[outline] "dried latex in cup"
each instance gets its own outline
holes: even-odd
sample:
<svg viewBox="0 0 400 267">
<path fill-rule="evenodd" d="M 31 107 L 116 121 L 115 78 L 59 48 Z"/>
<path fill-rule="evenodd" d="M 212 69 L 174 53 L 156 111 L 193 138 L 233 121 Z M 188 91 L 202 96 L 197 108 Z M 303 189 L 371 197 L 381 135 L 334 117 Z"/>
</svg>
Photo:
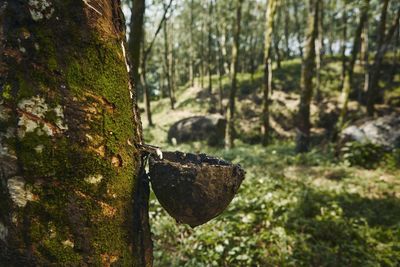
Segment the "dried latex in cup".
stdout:
<svg viewBox="0 0 400 267">
<path fill-rule="evenodd" d="M 149 172 L 153 190 L 158 200 L 168 213 L 179 222 L 187 224 L 193 227 L 203 224 L 214 218 L 224 211 L 231 201 L 238 190 L 245 176 L 245 172 L 240 166 L 202 154 L 195 154 L 176 152 L 163 152 L 162 160 L 155 155 L 151 156 L 149 162 Z"/>
</svg>

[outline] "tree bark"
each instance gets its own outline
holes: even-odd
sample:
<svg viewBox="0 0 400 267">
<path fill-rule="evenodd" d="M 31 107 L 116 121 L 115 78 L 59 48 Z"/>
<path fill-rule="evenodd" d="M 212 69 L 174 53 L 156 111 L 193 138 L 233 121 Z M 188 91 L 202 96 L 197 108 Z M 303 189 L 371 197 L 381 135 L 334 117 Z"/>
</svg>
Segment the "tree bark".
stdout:
<svg viewBox="0 0 400 267">
<path fill-rule="evenodd" d="M 194 17 L 193 12 L 194 7 L 193 2 L 193 0 L 191 0 L 190 3 L 190 34 L 189 39 L 190 37 L 189 44 L 190 63 L 189 68 L 189 77 L 190 83 L 193 88 L 194 85 L 194 63 L 195 55 L 193 41 L 194 41 L 193 36 Z"/>
<path fill-rule="evenodd" d="M 264 54 L 264 67 L 263 102 L 262 125 L 262 143 L 265 147 L 269 141 L 270 130 L 269 115 L 269 95 L 272 90 L 271 85 L 271 63 L 270 65 L 271 58 L 271 54 L 272 34 L 274 30 L 274 22 L 278 4 L 276 0 L 268 0 L 267 6 L 265 28 Z"/>
<path fill-rule="evenodd" d="M 297 34 L 296 34 L 298 45 L 299 43 L 299 53 L 301 58 L 303 58 L 303 42 L 301 34 L 301 28 L 302 28 L 299 20 L 298 13 L 299 12 L 298 7 L 298 2 L 297 0 L 293 0 L 294 14 L 295 23 L 296 29 Z"/>
<path fill-rule="evenodd" d="M 368 28 L 369 30 L 368 21 L 368 15 L 364 24 L 364 25 L 362 33 L 361 54 L 361 58 L 364 75 L 364 79 L 363 88 L 359 90 L 358 95 L 358 100 L 359 104 L 363 103 L 363 97 L 368 90 L 369 84 L 369 46 L 368 41 L 369 43 Z"/>
<path fill-rule="evenodd" d="M 131 56 L 132 68 L 131 72 L 135 83 L 139 83 L 139 77 L 140 57 L 141 59 L 140 53 L 141 49 L 140 47 L 142 42 L 143 34 L 143 28 L 145 8 L 145 0 L 132 0 L 131 17 L 130 26 L 129 41 L 128 39 L 130 58 Z"/>
<path fill-rule="evenodd" d="M 318 21 L 320 0 L 309 0 L 310 12 L 308 18 L 307 38 L 304 59 L 301 72 L 301 87 L 300 100 L 297 123 L 296 152 L 300 153 L 309 151 L 310 139 L 310 105 L 313 91 L 312 80 L 314 75 L 315 63 L 315 43 L 318 33 Z"/>
<path fill-rule="evenodd" d="M 163 26 L 164 42 L 164 55 L 165 73 L 167 80 L 167 87 L 170 100 L 171 109 L 174 109 L 175 102 L 173 96 L 172 84 L 171 69 L 170 54 L 170 50 L 167 25 L 167 20 L 164 20 Z"/>
<path fill-rule="evenodd" d="M 0 123 L 0 263 L 9 266 L 152 266 L 152 252 L 148 218 L 148 182 L 138 178 L 142 159 L 136 145 L 142 142 L 141 126 L 125 55 L 125 41 L 124 22 L 119 0 L 103 0 L 88 4 L 82 1 L 38 1 L 34 5 L 24 1 L 3 1 L 0 5 L 0 108 L 1 112 Z"/>
<path fill-rule="evenodd" d="M 323 10 L 324 6 L 322 1 L 320 4 L 320 14 L 318 20 L 318 35 L 315 46 L 316 48 L 316 81 L 315 85 L 316 97 L 316 101 L 319 101 L 318 102 L 322 100 L 321 89 L 321 66 L 323 58 Z"/>
<path fill-rule="evenodd" d="M 289 9 L 289 5 L 288 1 L 283 4 L 285 4 L 284 13 L 285 18 L 284 21 L 284 27 L 285 45 L 285 58 L 288 59 L 290 58 L 290 50 L 289 41 L 290 37 L 289 28 L 290 18 Z"/>
<path fill-rule="evenodd" d="M 340 88 L 341 92 L 343 90 L 344 82 L 346 74 L 346 64 L 347 66 L 346 57 L 346 52 L 347 32 L 347 1 L 349 0 L 342 0 L 343 2 L 342 21 L 342 31 L 341 50 L 341 65 L 342 63 L 341 70 L 340 84 Z"/>
<path fill-rule="evenodd" d="M 346 72 L 345 76 L 344 83 L 341 95 L 341 100 L 342 106 L 338 121 L 338 125 L 337 129 L 340 130 L 342 129 L 347 111 L 348 102 L 353 80 L 354 69 L 357 57 L 361 44 L 361 36 L 364 25 L 367 19 L 369 7 L 369 0 L 364 0 L 363 7 L 362 5 L 360 19 L 354 37 L 353 45 L 349 65 Z"/>
<path fill-rule="evenodd" d="M 208 17 L 208 60 L 207 64 L 208 70 L 208 91 L 211 96 L 212 92 L 212 26 L 213 4 L 213 0 L 210 0 L 209 4 Z"/>
<path fill-rule="evenodd" d="M 235 106 L 235 102 L 237 87 L 237 78 L 238 58 L 238 54 L 240 42 L 241 20 L 243 0 L 237 0 L 236 17 L 235 33 L 234 37 L 234 41 L 232 49 L 231 75 L 231 87 L 229 99 L 229 104 L 227 114 L 227 123 L 225 137 L 225 148 L 229 149 L 234 147 L 234 136 Z"/>
<path fill-rule="evenodd" d="M 218 22 L 216 22 L 215 25 L 216 36 L 218 51 L 217 50 L 217 55 L 216 62 L 217 60 L 218 89 L 219 96 L 218 101 L 219 110 L 220 114 L 224 114 L 224 110 L 222 100 L 223 102 L 223 94 L 222 79 L 223 59 L 222 48 L 220 40 L 220 32 Z M 216 12 L 214 13 L 218 14 L 218 5 L 216 5 Z"/>
<path fill-rule="evenodd" d="M 152 121 L 150 92 L 147 82 L 146 73 L 146 64 L 147 58 L 146 54 L 144 50 L 145 44 L 145 35 L 143 34 L 141 58 L 141 64 L 139 74 L 140 72 L 140 82 L 143 92 L 143 100 L 145 108 L 145 115 L 147 119 L 148 125 L 150 127 L 154 126 L 153 122 Z"/>
<path fill-rule="evenodd" d="M 391 26 L 386 34 L 386 22 L 387 12 L 389 0 L 385 0 L 383 4 L 381 15 L 380 24 L 378 28 L 377 52 L 376 52 L 373 65 L 371 69 L 369 86 L 367 92 L 367 112 L 369 116 L 373 116 L 375 111 L 375 107 L 374 106 L 377 101 L 380 92 L 379 91 L 378 85 L 382 62 L 385 54 L 388 49 L 389 45 L 394 34 L 399 27 L 400 13 L 400 8 L 398 8 L 395 17 Z"/>
</svg>

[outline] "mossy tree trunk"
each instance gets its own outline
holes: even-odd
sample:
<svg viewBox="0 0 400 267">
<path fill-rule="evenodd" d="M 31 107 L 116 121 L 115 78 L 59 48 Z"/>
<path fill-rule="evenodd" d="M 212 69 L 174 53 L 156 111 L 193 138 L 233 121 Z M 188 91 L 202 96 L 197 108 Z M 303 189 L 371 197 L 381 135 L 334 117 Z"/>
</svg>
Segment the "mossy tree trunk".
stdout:
<svg viewBox="0 0 400 267">
<path fill-rule="evenodd" d="M 310 12 L 308 18 L 307 38 L 303 63 L 301 73 L 301 84 L 300 101 L 297 122 L 296 129 L 297 133 L 296 142 L 296 152 L 302 153 L 309 151 L 310 135 L 310 105 L 312 97 L 313 87 L 312 83 L 315 69 L 315 42 L 318 32 L 318 21 L 320 0 L 309 0 Z"/>
<path fill-rule="evenodd" d="M 238 59 L 238 54 L 240 37 L 241 23 L 242 8 L 243 0 L 237 0 L 236 17 L 235 33 L 234 37 L 234 41 L 232 49 L 231 75 L 231 88 L 229 97 L 229 101 L 227 113 L 227 124 L 225 134 L 225 148 L 229 149 L 234 147 L 234 138 L 235 104 L 236 95 L 237 87 L 237 81 Z"/>
<path fill-rule="evenodd" d="M 124 22 L 119 0 L 77 1 L 69 0 L 7 1 L 1 0 L 0 5 L 0 221 L 0 263 L 9 266 L 151 266 L 151 243 L 147 217 L 148 185 L 145 181 L 139 181 L 138 174 L 141 164 L 141 156 L 135 145 L 141 143 L 141 128 L 128 71 L 125 50 Z"/>
<path fill-rule="evenodd" d="M 262 144 L 267 146 L 269 139 L 270 132 L 269 113 L 269 95 L 272 90 L 271 85 L 272 84 L 270 79 L 272 75 L 271 74 L 271 53 L 272 35 L 274 28 L 274 22 L 278 4 L 276 0 L 268 0 L 267 6 L 266 17 L 265 29 L 264 52 L 264 71 L 263 94 L 263 102 L 262 125 Z"/>
</svg>

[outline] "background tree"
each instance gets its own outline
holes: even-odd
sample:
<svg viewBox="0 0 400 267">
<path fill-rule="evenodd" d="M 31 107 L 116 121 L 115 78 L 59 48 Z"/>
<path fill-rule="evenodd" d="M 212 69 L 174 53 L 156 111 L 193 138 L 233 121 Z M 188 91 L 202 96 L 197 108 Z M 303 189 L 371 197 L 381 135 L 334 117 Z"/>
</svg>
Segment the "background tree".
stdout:
<svg viewBox="0 0 400 267">
<path fill-rule="evenodd" d="M 225 136 L 225 147 L 229 149 L 234 146 L 234 134 L 235 106 L 235 102 L 237 87 L 237 80 L 238 60 L 239 46 L 241 27 L 241 22 L 242 8 L 243 0 L 238 0 L 237 3 L 235 30 L 234 42 L 232 49 L 231 75 L 231 87 L 229 97 L 229 104 L 227 114 L 227 124 Z"/>
<path fill-rule="evenodd" d="M 263 137 L 263 142 L 262 140 L 263 145 L 267 145 L 268 143 L 270 127 L 269 124 L 269 95 L 272 91 L 271 84 L 272 73 L 271 67 L 272 69 L 271 62 L 271 51 L 272 35 L 274 27 L 274 21 L 277 8 L 277 1 L 272 0 L 268 0 L 268 4 L 266 14 L 265 30 L 264 53 L 264 73 L 263 96 L 263 117 L 262 121 L 263 121 L 262 129 Z"/>
<path fill-rule="evenodd" d="M 318 33 L 318 21 L 320 0 L 310 0 L 309 3 L 310 14 L 308 17 L 307 39 L 305 49 L 304 61 L 302 65 L 301 76 L 301 85 L 300 100 L 297 124 L 296 150 L 298 152 L 305 152 L 309 150 L 310 140 L 310 104 L 312 96 L 313 86 L 312 82 L 314 74 L 315 64 L 315 43 Z"/>
</svg>

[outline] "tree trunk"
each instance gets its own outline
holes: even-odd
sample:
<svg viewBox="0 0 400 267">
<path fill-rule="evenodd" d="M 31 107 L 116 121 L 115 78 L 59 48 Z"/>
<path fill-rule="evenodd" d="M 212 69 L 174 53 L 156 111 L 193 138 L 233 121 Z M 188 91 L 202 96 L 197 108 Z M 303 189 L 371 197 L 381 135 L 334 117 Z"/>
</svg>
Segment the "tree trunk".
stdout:
<svg viewBox="0 0 400 267">
<path fill-rule="evenodd" d="M 212 93 L 212 26 L 213 4 L 213 0 L 210 0 L 209 4 L 208 21 L 208 66 L 208 89 L 210 96 Z"/>
<path fill-rule="evenodd" d="M 221 28 L 223 29 L 222 35 L 221 42 L 222 53 L 223 57 L 222 57 L 224 68 L 224 73 L 230 75 L 230 71 L 231 71 L 229 67 L 230 66 L 228 57 L 226 36 L 227 36 L 226 30 L 227 32 L 226 26 L 225 26 Z"/>
<path fill-rule="evenodd" d="M 204 30 L 205 32 L 204 21 L 201 26 L 201 30 L 200 39 L 201 37 L 200 44 L 200 79 L 201 89 L 205 88 L 204 83 L 205 70 L 204 63 L 205 59 L 204 44 Z"/>
<path fill-rule="evenodd" d="M 301 91 L 300 100 L 297 123 L 296 152 L 300 153 L 309 151 L 310 137 L 310 106 L 313 88 L 312 87 L 312 80 L 314 75 L 315 61 L 315 42 L 318 32 L 318 26 L 319 8 L 320 0 L 309 0 L 310 12 L 308 17 L 307 40 L 305 50 L 304 60 L 302 65 L 301 76 Z"/>
<path fill-rule="evenodd" d="M 193 11 L 194 6 L 193 4 L 193 0 L 191 0 L 190 3 L 190 32 L 189 39 L 190 37 L 189 44 L 190 63 L 189 68 L 189 77 L 190 83 L 193 88 L 194 85 L 194 60 L 195 56 L 194 49 L 193 40 L 194 42 L 193 35 L 194 18 Z"/>
<path fill-rule="evenodd" d="M 378 85 L 381 68 L 384 56 L 388 48 L 392 38 L 399 26 L 400 14 L 400 8 L 398 8 L 393 22 L 388 32 L 386 34 L 386 21 L 388 4 L 389 0 L 384 0 L 383 6 L 381 14 L 380 24 L 378 28 L 379 32 L 378 31 L 377 51 L 375 55 L 374 62 L 371 70 L 369 87 L 367 93 L 367 111 L 369 116 L 373 116 L 375 111 L 375 107 L 374 106 L 377 100 L 380 93 L 379 90 Z"/>
<path fill-rule="evenodd" d="M 171 70 L 170 57 L 170 53 L 168 33 L 167 24 L 167 20 L 165 20 L 163 25 L 164 43 L 164 57 L 165 73 L 167 80 L 167 87 L 168 93 L 170 100 L 171 109 L 174 109 L 174 100 L 172 90 L 172 83 Z"/>
<path fill-rule="evenodd" d="M 289 30 L 290 17 L 289 10 L 289 3 L 285 1 L 283 10 L 285 18 L 284 21 L 284 28 L 285 46 L 285 58 L 288 59 L 290 58 L 290 50 L 289 41 L 290 37 Z"/>
<path fill-rule="evenodd" d="M 141 56 L 140 55 L 141 49 L 140 47 L 142 42 L 143 34 L 143 30 L 145 7 L 145 0 L 132 0 L 130 28 L 129 38 L 128 42 L 129 46 L 129 53 L 131 58 L 132 64 L 132 70 L 131 70 L 134 82 L 137 83 L 139 82 L 139 72 L 138 72 L 140 65 L 140 60 Z"/>
<path fill-rule="evenodd" d="M 148 183 L 138 178 L 142 159 L 136 145 L 142 142 L 141 126 L 125 56 L 125 41 L 124 22 L 119 0 L 102 0 L 89 5 L 85 2 L 66 0 L 30 4 L 26 1 L 3 1 L 0 5 L 0 89 L 0 125 L 0 265 L 10 266 L 152 266 L 152 252 L 148 218 Z"/>
<path fill-rule="evenodd" d="M 267 6 L 266 17 L 265 30 L 264 53 L 264 67 L 263 102 L 262 125 L 262 143 L 265 147 L 269 141 L 270 130 L 269 117 L 269 95 L 272 90 L 271 85 L 271 63 L 270 65 L 271 57 L 271 53 L 272 35 L 274 28 L 274 24 L 275 16 L 277 9 L 277 5 L 278 5 L 276 0 L 268 0 Z"/>
<path fill-rule="evenodd" d="M 232 49 L 231 75 L 231 87 L 229 99 L 229 104 L 227 114 L 227 123 L 225 137 L 225 148 L 229 149 L 234 147 L 234 134 L 235 106 L 235 102 L 237 87 L 237 79 L 238 57 L 238 53 L 240 42 L 241 18 L 243 0 L 237 0 L 236 19 L 235 32 L 234 37 L 234 41 Z"/>
<path fill-rule="evenodd" d="M 338 122 L 338 126 L 337 129 L 340 130 L 342 129 L 347 111 L 347 107 L 350 93 L 352 86 L 354 70 L 358 52 L 360 48 L 361 42 L 361 37 L 362 31 L 364 27 L 364 24 L 367 19 L 369 7 L 369 0 L 365 0 L 361 11 L 360 20 L 355 33 L 354 38 L 350 61 L 344 81 L 344 85 L 342 90 L 341 99 L 342 106 L 341 111 Z"/>
<path fill-rule="evenodd" d="M 218 88 L 219 96 L 218 101 L 219 107 L 219 111 L 221 115 L 224 114 L 224 110 L 222 100 L 223 102 L 223 96 L 222 77 L 223 60 L 222 49 L 220 39 L 220 34 L 218 22 L 216 22 L 215 24 L 216 30 L 215 28 L 216 32 L 217 48 L 218 48 L 216 61 L 217 61 Z M 218 14 L 218 10 L 216 10 L 215 14 Z M 218 5 L 216 5 L 216 8 L 218 8 Z"/>
<path fill-rule="evenodd" d="M 340 88 L 341 92 L 343 90 L 344 82 L 346 74 L 346 64 L 347 66 L 346 57 L 346 53 L 347 33 L 347 1 L 349 0 L 342 0 L 343 2 L 342 22 L 342 27 L 341 54 L 341 65 L 342 63 L 341 70 L 340 84 Z"/>
<path fill-rule="evenodd" d="M 251 46 L 250 61 L 250 70 L 251 80 L 251 84 L 254 84 L 254 74 L 255 74 L 258 62 L 256 62 L 257 52 L 258 48 L 257 50 L 258 37 L 256 35 L 255 38 L 252 34 L 251 42 Z"/>
<path fill-rule="evenodd" d="M 359 104 L 363 103 L 363 97 L 366 93 L 368 91 L 369 83 L 369 48 L 368 41 L 369 43 L 368 37 L 369 39 L 368 32 L 369 27 L 368 24 L 368 17 L 367 15 L 366 19 L 362 33 L 361 55 L 361 58 L 364 75 L 364 79 L 363 88 L 359 89 L 358 96 L 358 100 Z"/>
<path fill-rule="evenodd" d="M 297 34 L 296 33 L 297 39 L 297 41 L 299 45 L 299 53 L 301 58 L 303 58 L 303 42 L 301 34 L 301 28 L 302 28 L 299 20 L 298 13 L 299 12 L 298 7 L 298 2 L 297 0 L 293 0 L 294 14 L 296 30 Z"/>
<path fill-rule="evenodd" d="M 150 97 L 149 87 L 148 86 L 146 76 L 146 58 L 144 49 L 145 45 L 145 35 L 143 34 L 141 58 L 141 64 L 139 72 L 140 74 L 140 82 L 143 92 L 143 98 L 145 109 L 145 114 L 148 122 L 148 126 L 150 127 L 154 126 L 152 121 Z"/>
<path fill-rule="evenodd" d="M 321 89 L 321 69 L 323 49 L 323 10 L 324 6 L 322 1 L 320 4 L 320 14 L 318 20 L 318 37 L 316 41 L 315 48 L 316 46 L 316 83 L 315 87 L 316 95 L 316 99 L 318 102 L 322 100 Z"/>
<path fill-rule="evenodd" d="M 170 37 L 169 44 L 170 42 L 168 57 L 170 69 L 170 75 L 171 85 L 170 90 L 171 108 L 173 109 L 175 108 L 176 98 L 175 98 L 176 78 L 176 59 L 174 55 L 174 47 L 173 43 L 174 39 L 173 33 L 174 35 L 173 23 L 171 20 L 171 25 L 169 33 L 169 39 Z"/>
</svg>

